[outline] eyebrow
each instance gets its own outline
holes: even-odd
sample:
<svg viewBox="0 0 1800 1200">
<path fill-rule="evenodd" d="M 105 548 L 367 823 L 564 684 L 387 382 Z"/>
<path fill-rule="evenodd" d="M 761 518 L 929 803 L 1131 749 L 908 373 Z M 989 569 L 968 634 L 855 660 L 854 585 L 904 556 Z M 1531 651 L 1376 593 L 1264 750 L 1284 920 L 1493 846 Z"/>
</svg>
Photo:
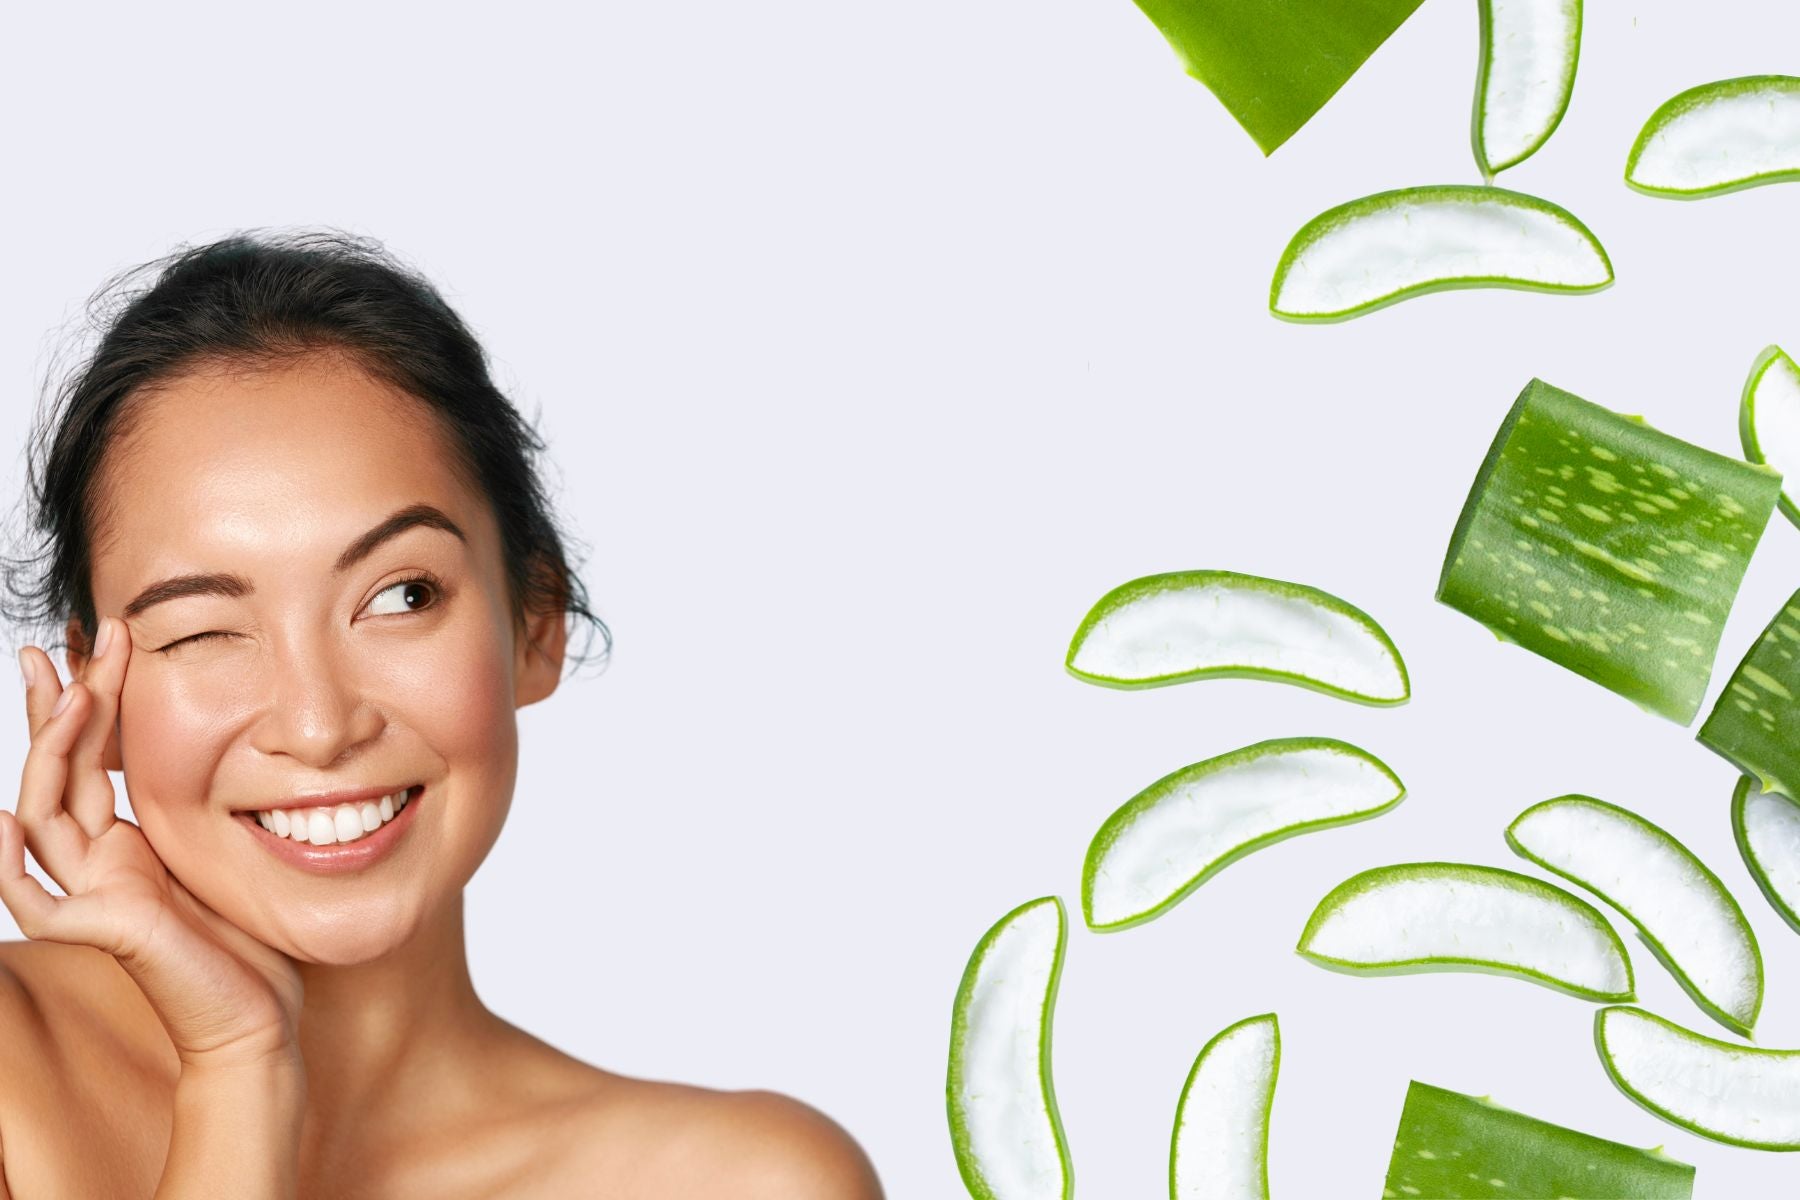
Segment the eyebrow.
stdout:
<svg viewBox="0 0 1800 1200">
<path fill-rule="evenodd" d="M 435 528 L 448 532 L 466 544 L 468 539 L 462 529 L 440 509 L 425 503 L 417 503 L 400 509 L 354 540 L 340 553 L 332 569 L 333 575 L 340 575 L 367 557 L 386 542 L 415 527 Z M 155 605 L 179 598 L 212 595 L 237 598 L 254 593 L 254 586 L 246 577 L 233 573 L 196 573 L 172 577 L 153 583 L 142 590 L 123 608 L 122 619 L 129 620 Z"/>
</svg>

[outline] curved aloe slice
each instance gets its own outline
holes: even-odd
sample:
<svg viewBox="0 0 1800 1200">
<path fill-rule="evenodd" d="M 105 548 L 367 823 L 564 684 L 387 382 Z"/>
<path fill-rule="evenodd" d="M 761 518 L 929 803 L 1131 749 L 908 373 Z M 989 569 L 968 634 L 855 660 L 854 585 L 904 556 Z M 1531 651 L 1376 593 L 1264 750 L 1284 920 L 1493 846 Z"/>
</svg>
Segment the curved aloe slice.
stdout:
<svg viewBox="0 0 1800 1200">
<path fill-rule="evenodd" d="M 1280 1041 L 1276 1014 L 1268 1013 L 1238 1021 L 1213 1037 L 1198 1054 L 1180 1095 L 1172 1139 L 1170 1165 L 1170 1200 L 1217 1200 L 1241 1198 L 1268 1200 L 1267 1149 L 1269 1119 L 1280 1059 Z"/>
<path fill-rule="evenodd" d="M 1662 104 L 1650 117 L 1631 148 L 1625 170 L 1627 184 L 1649 195 L 1686 199 L 1713 196 L 1753 186 L 1800 178 L 1800 78 L 1782 75 L 1759 75 L 1722 80 L 1688 89 Z"/>
<path fill-rule="evenodd" d="M 1204 678 L 1247 677 L 1281 681 L 1372 705 L 1400 704 L 1410 697 L 1408 676 L 1398 650 L 1383 629 L 1363 611 L 1329 593 L 1304 585 L 1222 570 L 1192 570 L 1145 576 L 1118 586 L 1101 598 L 1082 620 L 1071 641 L 1065 664 L 1069 672 L 1084 681 L 1119 688 L 1145 688 Z"/>
<path fill-rule="evenodd" d="M 1800 1050 L 1772 1050 L 1741 1046 L 1704 1036 L 1638 1008 L 1614 1006 L 1596 1012 L 1595 1041 L 1604 1067 L 1618 1088 L 1655 1115 L 1707 1138 L 1750 1148 L 1774 1150 L 1800 1150 Z"/>
<path fill-rule="evenodd" d="M 1648 946 L 1701 1008 L 1736 1034 L 1751 1035 L 1763 997 L 1763 969 L 1759 948 L 1743 912 L 1718 877 L 1676 839 L 1660 827 L 1619 806 L 1582 795 L 1570 795 L 1536 804 L 1522 812 L 1505 831 L 1508 844 L 1519 854 L 1593 892 L 1631 920 Z"/>
<path fill-rule="evenodd" d="M 1383 1198 L 1431 1197 L 1435 1200 L 1491 1200 L 1495 1197 L 1560 1197 L 1569 1200 L 1690 1200 L 1696 1168 L 1653 1150 L 1640 1149 L 1566 1128 L 1498 1105 L 1488 1100 L 1413 1081 L 1409 1085 L 1384 1185 Z"/>
<path fill-rule="evenodd" d="M 1800 480 L 1800 367 L 1778 346 L 1772 345 L 1764 349 L 1755 360 L 1744 388 L 1740 408 L 1740 433 L 1746 457 L 1754 463 L 1766 463 L 1794 481 Z M 1800 525 L 1800 504 L 1784 487 L 1779 504 L 1789 519 Z M 1800 481 L 1793 486 L 1800 495 Z"/>
<path fill-rule="evenodd" d="M 983 936 L 970 958 L 957 993 L 953 1013 L 947 1089 L 949 1126 L 959 1169 L 970 1194 L 978 1200 L 1065 1200 L 1073 1195 L 1073 1172 L 1052 1085 L 1051 1064 L 1052 1017 L 1066 942 L 1066 920 L 1061 899 L 1049 895 L 1013 909 Z"/>
<path fill-rule="evenodd" d="M 1565 209 L 1539 198 L 1491 186 L 1435 185 L 1376 193 L 1333 208 L 1312 219 L 1295 234 L 1281 257 L 1271 284 L 1270 310 L 1276 316 L 1295 321 L 1334 321 L 1353 317 L 1427 292 L 1470 287 L 1497 287 L 1571 293 L 1598 291 L 1614 281 L 1610 259 L 1589 229 Z"/>
<path fill-rule="evenodd" d="M 1475 478 L 1448 547 L 1436 597 L 1501 636 L 1631 699 L 1643 708 L 1687 724 L 1702 705 L 1722 629 L 1753 551 L 1774 508 L 1781 478 L 1770 469 L 1714 453 L 1534 379 L 1524 389 L 1504 420 Z"/>
<path fill-rule="evenodd" d="M 1732 798 L 1732 826 L 1737 845 L 1749 871 L 1768 901 L 1791 927 L 1800 933 L 1800 803 L 1776 793 L 1757 790 L 1751 777 L 1742 776 Z"/>
<path fill-rule="evenodd" d="M 1480 55 L 1472 134 L 1475 159 L 1486 180 L 1529 157 L 1547 141 L 1566 112 L 1576 73 L 1582 17 L 1581 0 L 1480 0 Z"/>
<path fill-rule="evenodd" d="M 1371 818 L 1396 806 L 1405 794 L 1404 785 L 1385 764 L 1357 747 L 1330 738 L 1286 738 L 1265 741 L 1179 769 L 1151 784 L 1110 815 L 1093 838 L 1083 864 L 1082 903 L 1086 924 L 1096 931 L 1115 931 L 1143 923 L 1169 910 L 1224 866 L 1259 848 L 1301 833 Z"/>
<path fill-rule="evenodd" d="M 1320 965 L 1357 974 L 1389 974 L 1444 970 L 1470 970 L 1515 976 L 1594 1001 L 1634 999 L 1631 967 L 1622 943 L 1597 909 L 1561 888 L 1513 871 L 1464 863 L 1423 862 L 1372 868 L 1341 883 L 1319 903 L 1301 935 L 1296 951 Z"/>
<path fill-rule="evenodd" d="M 1736 765 L 1744 773 L 1758 779 L 1765 790 L 1777 791 L 1791 799 L 1800 800 L 1800 685 L 1800 592 L 1795 593 L 1767 626 L 1736 669 L 1699 732 L 1698 740 Z"/>
</svg>

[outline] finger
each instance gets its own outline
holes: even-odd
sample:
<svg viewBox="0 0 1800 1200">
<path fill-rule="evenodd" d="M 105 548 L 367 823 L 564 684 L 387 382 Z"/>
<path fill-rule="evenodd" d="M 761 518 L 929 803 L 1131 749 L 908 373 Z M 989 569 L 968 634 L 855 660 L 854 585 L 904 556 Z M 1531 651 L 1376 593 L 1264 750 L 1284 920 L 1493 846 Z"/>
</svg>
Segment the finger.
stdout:
<svg viewBox="0 0 1800 1200">
<path fill-rule="evenodd" d="M 20 929 L 28 938 L 94 946 L 108 950 L 116 941 L 102 918 L 100 907 L 92 897 L 56 897 L 25 871 L 24 862 L 25 839 L 23 827 L 13 814 L 0 810 L 0 899 Z"/>
<path fill-rule="evenodd" d="M 83 684 L 74 681 L 64 692 L 69 701 L 61 712 L 48 714 L 34 735 L 23 769 L 16 818 L 23 831 L 24 840 L 45 871 L 68 893 L 76 892 L 90 842 L 87 834 L 63 806 L 64 789 L 69 773 L 67 756 L 91 702 Z"/>
<path fill-rule="evenodd" d="M 115 791 L 104 765 L 104 751 L 115 729 L 119 695 L 131 649 L 129 631 L 121 620 L 102 616 L 96 639 L 96 655 L 86 662 L 80 681 L 92 697 L 91 714 L 84 721 L 69 757 L 70 777 L 65 786 L 64 807 L 91 839 L 103 835 L 115 819 Z M 107 641 L 103 652 L 97 648 L 101 639 Z"/>
</svg>

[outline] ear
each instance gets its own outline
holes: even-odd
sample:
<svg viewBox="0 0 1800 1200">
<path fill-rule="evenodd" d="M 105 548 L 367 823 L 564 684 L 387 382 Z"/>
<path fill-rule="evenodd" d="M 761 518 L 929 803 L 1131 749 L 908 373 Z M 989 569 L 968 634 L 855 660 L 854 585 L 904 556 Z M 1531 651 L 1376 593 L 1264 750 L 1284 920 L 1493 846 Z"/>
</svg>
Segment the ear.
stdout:
<svg viewBox="0 0 1800 1200">
<path fill-rule="evenodd" d="M 515 701 L 519 708 L 546 698 L 554 692 L 560 680 L 566 645 L 566 613 L 560 608 L 529 616 L 515 636 Z"/>
<path fill-rule="evenodd" d="M 81 678 L 91 655 L 89 640 L 78 619 L 71 617 L 66 628 L 65 638 L 67 645 L 66 656 L 69 669 L 69 680 L 64 682 L 65 688 L 70 681 Z M 108 771 L 124 771 L 119 745 L 119 721 L 115 716 L 114 727 L 109 733 L 102 755 L 102 766 Z"/>
</svg>

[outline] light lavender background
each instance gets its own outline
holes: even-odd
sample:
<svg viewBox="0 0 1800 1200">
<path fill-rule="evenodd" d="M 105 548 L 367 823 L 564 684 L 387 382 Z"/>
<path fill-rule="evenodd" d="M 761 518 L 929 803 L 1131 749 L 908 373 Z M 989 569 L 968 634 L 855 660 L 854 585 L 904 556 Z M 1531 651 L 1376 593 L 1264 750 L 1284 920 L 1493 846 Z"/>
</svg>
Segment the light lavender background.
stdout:
<svg viewBox="0 0 1800 1200">
<path fill-rule="evenodd" d="M 549 438 L 560 505 L 593 553 L 585 575 L 619 642 L 611 669 L 522 712 L 523 755 L 510 827 L 470 888 L 470 941 L 477 988 L 508 1019 L 609 1068 L 724 1087 L 773 1086 L 819 1104 L 863 1140 L 894 1197 L 960 1194 L 941 1099 L 950 1002 L 967 954 L 989 923 L 1023 899 L 1054 892 L 1076 909 L 1081 855 L 1102 818 L 1170 769 L 1269 736 L 1329 733 L 1379 753 L 1412 789 L 1394 814 L 1254 854 L 1154 924 L 1113 936 L 1072 929 L 1056 1020 L 1056 1083 L 1084 1197 L 1162 1195 L 1173 1104 L 1194 1053 L 1225 1023 L 1274 1008 L 1285 1040 L 1270 1149 L 1273 1189 L 1285 1196 L 1377 1195 L 1407 1080 L 1416 1077 L 1696 1163 L 1706 1200 L 1792 1192 L 1800 1161 L 1701 1141 L 1637 1109 L 1603 1075 L 1590 1041 L 1593 1006 L 1519 981 L 1466 974 L 1362 980 L 1320 971 L 1291 952 L 1309 909 L 1332 884 L 1371 864 L 1439 857 L 1518 867 L 1501 830 L 1528 803 L 1573 790 L 1621 801 L 1667 826 L 1722 876 L 1749 913 L 1768 965 L 1760 1044 L 1800 1047 L 1800 944 L 1758 894 L 1731 841 L 1726 808 L 1735 772 L 1681 728 L 1493 637 L 1432 599 L 1442 548 L 1497 421 L 1531 375 L 1729 453 L 1744 371 L 1766 342 L 1797 343 L 1792 185 L 1688 204 L 1640 197 L 1620 182 L 1629 141 L 1661 99 L 1711 78 L 1800 68 L 1800 9 L 1776 3 L 1591 5 L 1572 108 L 1547 148 L 1499 181 L 1567 205 L 1604 240 L 1620 282 L 1595 297 L 1471 291 L 1427 297 L 1340 326 L 1293 327 L 1266 314 L 1268 278 L 1287 237 L 1322 208 L 1390 186 L 1477 180 L 1466 131 L 1478 40 L 1473 3 L 1428 3 L 1311 124 L 1267 161 L 1127 0 L 866 6 L 785 0 L 772 4 L 420 6 L 36 6 L 12 12 L 0 99 L 9 245 L 0 329 L 5 446 L 18 452 L 54 331 L 113 270 L 243 226 L 329 223 L 380 237 L 441 283 L 493 352 L 501 380 Z M 1062 672 L 1066 640 L 1093 599 L 1136 574 L 1227 567 L 1317 584 L 1375 613 L 1408 655 L 1416 699 L 1389 712 L 1256 682 L 1216 682 L 1131 694 L 1086 687 Z M 1800 533 L 1776 517 L 1727 628 L 1712 691 L 1800 578 Z M 1634 940 L 1643 1003 L 1702 1032 L 1719 1033 Z M 16 774 L 27 744 L 20 714 L 0 765 Z"/>
</svg>

